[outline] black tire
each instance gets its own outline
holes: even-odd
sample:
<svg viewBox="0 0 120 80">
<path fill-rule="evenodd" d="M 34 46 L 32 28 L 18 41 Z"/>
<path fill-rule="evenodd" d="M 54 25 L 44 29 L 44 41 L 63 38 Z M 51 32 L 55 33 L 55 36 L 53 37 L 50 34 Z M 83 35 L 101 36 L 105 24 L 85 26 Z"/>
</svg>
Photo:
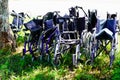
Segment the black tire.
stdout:
<svg viewBox="0 0 120 80">
<path fill-rule="evenodd" d="M 55 42 L 54 41 L 54 37 L 50 38 L 51 41 L 46 45 L 47 42 L 46 41 L 48 40 L 43 38 L 42 40 L 42 36 L 45 36 L 44 35 L 44 33 L 42 34 L 41 35 L 39 38 L 38 45 L 38 49 L 40 56 L 40 60 L 46 59 L 47 58 L 48 63 L 51 59 L 51 51 L 55 51 L 53 50 L 54 48 Z M 48 50 L 46 50 L 46 47 L 48 47 Z M 44 43 L 44 41 L 45 41 L 45 42 Z"/>
<path fill-rule="evenodd" d="M 61 55 L 60 54 L 56 55 L 56 56 L 53 60 L 53 65 L 57 67 L 60 66 L 61 62 Z"/>
</svg>

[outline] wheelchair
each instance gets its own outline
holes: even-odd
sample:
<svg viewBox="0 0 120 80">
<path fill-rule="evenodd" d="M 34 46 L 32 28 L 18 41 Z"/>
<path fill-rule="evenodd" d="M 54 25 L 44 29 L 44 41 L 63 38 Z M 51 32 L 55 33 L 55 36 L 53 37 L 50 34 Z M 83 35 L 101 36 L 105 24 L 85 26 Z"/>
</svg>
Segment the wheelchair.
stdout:
<svg viewBox="0 0 120 80">
<path fill-rule="evenodd" d="M 24 59 L 26 52 L 30 52 L 30 53 L 32 56 L 32 61 L 37 58 L 35 57 L 34 52 L 36 52 L 38 49 L 38 43 L 39 37 L 43 30 L 43 20 L 41 19 L 33 19 L 31 20 L 26 23 L 24 23 L 25 28 L 24 31 L 30 31 L 30 33 L 25 33 L 25 38 L 23 39 L 25 39 L 23 51 L 23 59 Z"/>
<path fill-rule="evenodd" d="M 103 21 L 101 21 L 97 18 L 96 28 L 93 33 L 90 40 L 90 48 L 91 46 L 90 53 L 90 60 L 91 64 L 93 64 L 96 57 L 98 56 L 103 52 L 107 53 L 109 54 L 110 62 L 109 64 L 110 66 L 111 67 L 115 58 L 115 54 L 116 46 L 118 42 L 117 41 L 117 32 L 118 34 L 117 29 L 117 19 L 116 21 L 117 14 L 108 14 L 107 12 L 107 19 Z M 108 49 L 108 45 L 110 48 L 111 49 Z"/>
<path fill-rule="evenodd" d="M 51 56 L 50 52 L 51 54 L 54 50 L 55 36 L 56 36 L 57 28 L 56 26 L 57 22 L 56 18 L 57 18 L 59 11 L 52 11 L 54 12 L 49 12 L 44 15 L 43 18 L 43 24 L 44 24 L 42 33 L 41 34 L 38 41 L 38 48 L 40 55 L 40 60 L 47 60 L 48 62 L 51 61 Z"/>
<path fill-rule="evenodd" d="M 93 36 L 95 33 L 97 22 L 97 10 L 92 10 L 92 12 L 89 8 L 88 11 L 88 15 L 85 17 L 87 17 L 86 24 L 86 28 L 82 33 L 82 37 L 81 35 L 82 39 L 81 37 L 82 41 L 81 44 L 82 44 L 81 48 L 82 47 L 84 51 L 83 52 L 85 55 L 86 60 L 90 59 L 91 47 L 92 49 L 91 42 L 92 40 L 91 39 L 95 36 Z M 85 64 L 86 64 L 86 63 L 85 62 Z"/>
<path fill-rule="evenodd" d="M 79 23 L 78 31 L 79 29 L 78 33 L 79 31 L 80 39 L 80 49 L 83 56 L 84 54 L 84 58 L 82 58 L 86 60 L 90 58 L 89 54 L 90 56 L 90 51 L 91 47 L 89 46 L 90 42 L 90 38 L 93 33 L 95 29 L 94 29 L 97 22 L 97 16 L 96 18 L 97 12 L 97 10 L 92 11 L 88 10 L 88 14 L 86 13 L 82 7 L 76 6 L 75 7 L 71 7 L 69 10 L 70 16 L 73 17 L 73 16 L 77 18 L 78 19 L 79 18 L 79 19 L 77 22 L 78 25 Z M 84 15 L 85 16 L 80 18 L 78 17 L 80 16 L 79 12 L 79 9 L 81 9 L 84 14 Z M 82 18 L 83 18 L 85 19 L 83 20 Z"/>
<path fill-rule="evenodd" d="M 10 14 L 13 18 L 12 23 L 11 22 L 10 26 L 13 32 L 15 39 L 15 40 L 19 37 L 18 32 L 20 32 L 24 24 L 24 19 L 25 21 L 26 16 L 29 17 L 29 15 L 23 12 L 17 13 L 13 10 L 12 11 Z M 17 43 L 16 46 L 17 48 Z"/>
<path fill-rule="evenodd" d="M 16 13 L 13 9 L 12 13 L 9 14 L 13 17 L 12 24 L 10 24 L 12 30 L 14 34 L 15 38 L 17 38 L 17 31 L 18 33 L 21 29 L 24 23 L 25 13 L 24 12 L 18 13 Z"/>
<path fill-rule="evenodd" d="M 55 66 L 59 66 L 62 61 L 62 59 L 63 55 L 67 52 L 66 51 L 70 50 L 71 51 L 72 50 L 74 52 L 71 52 L 70 52 L 70 56 L 72 53 L 72 62 L 73 66 L 77 66 L 78 64 L 78 60 L 80 60 L 81 53 L 80 50 L 81 43 L 81 39 L 80 39 L 82 31 L 85 29 L 85 17 L 79 17 L 79 11 L 78 13 L 75 9 L 79 7 L 77 6 L 75 7 L 71 7 L 69 10 L 70 14 L 68 15 L 64 15 L 63 17 L 59 17 L 58 20 L 58 31 L 56 39 L 55 50 L 53 60 L 53 62 Z M 73 49 L 75 50 L 73 50 L 71 49 Z"/>
</svg>

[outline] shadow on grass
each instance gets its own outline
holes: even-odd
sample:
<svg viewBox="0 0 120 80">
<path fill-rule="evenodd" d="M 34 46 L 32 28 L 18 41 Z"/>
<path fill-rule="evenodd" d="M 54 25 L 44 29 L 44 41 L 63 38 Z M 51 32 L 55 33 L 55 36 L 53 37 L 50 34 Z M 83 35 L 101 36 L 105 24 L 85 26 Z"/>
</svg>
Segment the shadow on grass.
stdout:
<svg viewBox="0 0 120 80">
<path fill-rule="evenodd" d="M 63 58 L 64 58 L 64 60 L 60 67 L 56 69 L 58 70 L 57 71 L 55 75 L 49 72 L 51 71 L 55 72 L 54 68 L 56 68 L 49 62 L 45 61 L 41 61 L 40 62 L 39 57 L 34 61 L 32 63 L 31 56 L 32 55 L 26 55 L 24 60 L 23 58 L 22 60 L 22 56 L 19 54 L 11 55 L 13 54 L 5 54 L 4 56 L 2 52 L 2 55 L 0 57 L 0 77 L 2 74 L 2 78 L 3 80 L 5 79 L 9 79 L 12 75 L 16 76 L 20 76 L 21 77 L 26 75 L 27 72 L 27 76 L 28 75 L 34 72 L 34 70 L 38 70 L 38 73 L 34 75 L 33 80 L 37 80 L 42 79 L 47 80 L 51 80 L 55 79 L 56 74 L 59 75 L 65 75 L 70 71 L 68 70 L 65 71 L 65 69 L 69 68 L 69 66 L 71 66 L 72 59 L 71 55 L 65 54 Z M 89 79 L 93 79 L 93 80 L 98 78 L 99 79 L 111 79 L 109 78 L 116 79 L 120 79 L 120 77 L 118 76 L 120 73 L 120 68 L 119 70 L 120 64 L 120 57 L 117 57 L 117 58 L 113 66 L 115 67 L 111 69 L 109 69 L 106 61 L 103 61 L 104 58 L 102 57 L 106 57 L 106 55 L 104 56 L 101 57 L 103 58 L 97 58 L 94 65 L 94 68 L 86 69 L 88 68 L 84 66 L 82 69 L 82 74 L 81 72 L 77 72 L 75 76 L 74 75 L 74 79 L 82 79 L 86 80 Z M 45 68 L 48 67 L 47 71 L 45 72 L 44 73 L 44 68 Z M 118 56 L 120 56 L 119 54 Z M 43 69 L 43 73 L 42 71 Z M 61 71 L 62 69 L 62 73 Z M 98 75 L 97 73 L 98 71 Z"/>
<path fill-rule="evenodd" d="M 55 80 L 54 75 L 46 75 L 46 73 L 40 73 L 36 75 L 34 79 L 35 80 L 54 80 L 54 78 Z"/>
<path fill-rule="evenodd" d="M 35 80 L 36 80 L 40 78 L 42 79 L 43 78 L 44 80 L 48 79 L 46 80 L 53 80 L 55 77 L 55 75 L 63 75 L 64 72 L 64 76 L 66 71 L 65 69 L 69 67 L 66 67 L 69 65 L 70 67 L 72 60 L 71 62 L 72 58 L 71 55 L 67 56 L 69 55 L 65 55 L 64 58 L 65 59 L 63 63 L 58 67 L 52 66 L 54 65 L 50 62 L 44 61 L 40 61 L 39 57 L 37 57 L 37 59 L 33 61 L 32 62 L 32 58 L 31 55 L 27 54 L 29 55 L 26 55 L 24 59 L 22 59 L 21 53 L 15 54 L 14 55 L 10 53 L 10 54 L 5 55 L 1 55 L 0 60 L 0 77 L 2 74 L 2 79 L 8 79 L 12 77 L 10 76 L 16 76 L 14 77 L 19 76 L 21 79 L 23 75 L 24 76 L 28 75 L 32 73 L 34 73 L 35 70 L 39 70 L 37 71 L 39 72 L 43 70 L 44 72 L 44 68 L 48 67 L 47 68 L 47 73 L 51 73 L 46 75 L 46 73 L 42 72 L 43 73 L 35 74 L 34 76 Z M 51 74 L 54 74 L 50 72 L 51 70 L 57 74 L 53 75 Z M 55 72 L 56 70 L 53 69 L 57 69 L 57 71 L 58 72 Z"/>
<path fill-rule="evenodd" d="M 0 77 L 2 74 L 2 78 L 5 79 L 9 79 L 11 75 L 19 76 L 23 76 L 25 72 L 26 73 L 29 73 L 36 69 L 40 66 L 42 68 L 46 67 L 47 66 L 51 69 L 52 69 L 52 65 L 47 62 L 43 62 L 38 59 L 34 61 L 31 60 L 31 55 L 27 55 L 24 60 L 23 58 L 22 60 L 22 56 L 20 54 L 16 54 L 14 55 L 10 54 L 5 56 L 4 55 L 0 57 Z"/>
<path fill-rule="evenodd" d="M 115 62 L 114 60 L 114 65 L 112 66 L 114 66 L 112 74 L 112 80 L 120 80 L 120 75 L 119 77 L 120 73 L 120 51 L 118 51 L 118 53 L 116 55 Z"/>
</svg>

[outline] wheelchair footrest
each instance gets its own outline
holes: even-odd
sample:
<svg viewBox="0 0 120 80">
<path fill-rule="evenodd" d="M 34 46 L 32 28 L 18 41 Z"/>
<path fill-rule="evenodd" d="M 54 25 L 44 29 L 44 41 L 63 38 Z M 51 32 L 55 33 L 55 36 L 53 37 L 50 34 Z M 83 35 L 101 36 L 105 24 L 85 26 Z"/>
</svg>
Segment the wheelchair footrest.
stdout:
<svg viewBox="0 0 120 80">
<path fill-rule="evenodd" d="M 81 41 L 80 40 L 74 39 L 64 39 L 66 40 L 61 40 L 60 43 L 63 44 L 77 44 Z"/>
</svg>

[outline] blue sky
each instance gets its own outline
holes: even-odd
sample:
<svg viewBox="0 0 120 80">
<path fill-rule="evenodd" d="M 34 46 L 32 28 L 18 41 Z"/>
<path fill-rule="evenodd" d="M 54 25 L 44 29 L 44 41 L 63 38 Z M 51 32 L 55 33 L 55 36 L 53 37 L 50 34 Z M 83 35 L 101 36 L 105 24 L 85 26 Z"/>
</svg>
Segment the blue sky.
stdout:
<svg viewBox="0 0 120 80">
<path fill-rule="evenodd" d="M 119 6 L 120 1 L 118 0 L 9 0 L 9 11 L 14 10 L 17 12 L 19 12 L 23 11 L 31 15 L 32 16 L 40 15 L 44 15 L 46 12 L 50 11 L 54 11 L 58 10 L 61 11 L 61 15 L 65 15 L 63 14 L 68 13 L 68 8 L 70 8 L 70 7 L 78 5 L 78 6 L 82 6 L 85 9 L 86 13 L 88 9 L 96 9 L 98 10 L 98 14 L 100 17 L 101 18 L 107 17 L 106 16 L 106 12 L 114 13 L 117 12 L 119 16 L 120 10 L 120 4 Z M 82 15 L 82 12 L 81 13 Z"/>
</svg>

